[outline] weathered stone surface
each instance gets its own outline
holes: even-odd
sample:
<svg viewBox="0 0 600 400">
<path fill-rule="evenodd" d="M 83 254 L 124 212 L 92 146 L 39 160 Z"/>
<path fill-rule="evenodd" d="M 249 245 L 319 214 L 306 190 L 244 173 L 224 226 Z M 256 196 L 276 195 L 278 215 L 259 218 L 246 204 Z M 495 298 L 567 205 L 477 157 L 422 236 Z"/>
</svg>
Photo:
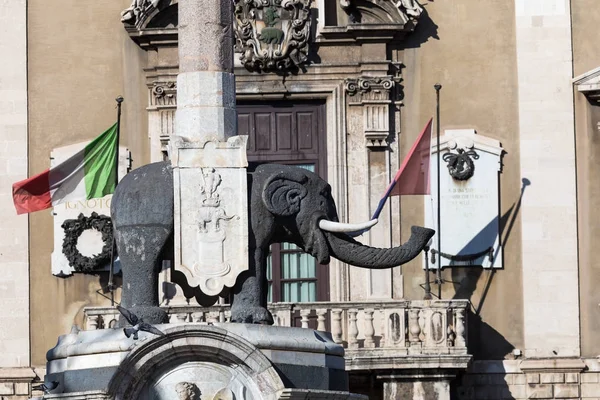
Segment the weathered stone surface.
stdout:
<svg viewBox="0 0 600 400">
<path fill-rule="evenodd" d="M 160 269 L 159 260 L 164 246 L 173 231 L 173 175 L 171 167 L 168 163 L 156 163 L 144 166 L 129 173 L 120 183 L 114 193 L 111 206 L 111 215 L 115 231 L 115 238 L 123 272 L 122 306 L 128 309 L 148 323 L 168 322 L 166 313 L 158 307 L 158 274 Z"/>
<path fill-rule="evenodd" d="M 13 383 L 5 382 L 0 382 L 0 395 L 11 395 L 15 394 L 14 389 Z"/>
<path fill-rule="evenodd" d="M 179 3 L 179 36 L 180 72 L 203 71 L 216 71 L 233 72 L 233 32 L 232 28 L 233 4 L 231 0 L 212 0 L 203 2 L 193 1 L 183 1 Z"/>
<path fill-rule="evenodd" d="M 562 373 L 541 373 L 540 375 L 540 379 L 541 383 L 563 383 L 564 381 L 564 374 Z"/>
<path fill-rule="evenodd" d="M 536 399 L 553 399 L 553 385 L 549 384 L 529 384 L 527 388 L 527 398 Z"/>
<path fill-rule="evenodd" d="M 235 106 L 235 79 L 234 74 L 217 71 L 194 71 L 179 74 L 177 79 L 178 93 L 176 128 L 176 135 L 188 138 L 201 138 L 214 137 L 221 141 L 237 134 L 237 116 Z"/>
<path fill-rule="evenodd" d="M 554 387 L 554 394 L 555 398 L 559 399 L 572 398 L 579 398 L 579 385 L 575 384 L 555 384 Z"/>
<path fill-rule="evenodd" d="M 584 383 L 594 383 L 599 382 L 599 378 L 600 374 L 591 372 L 593 373 L 582 373 L 581 376 L 581 382 Z"/>
</svg>

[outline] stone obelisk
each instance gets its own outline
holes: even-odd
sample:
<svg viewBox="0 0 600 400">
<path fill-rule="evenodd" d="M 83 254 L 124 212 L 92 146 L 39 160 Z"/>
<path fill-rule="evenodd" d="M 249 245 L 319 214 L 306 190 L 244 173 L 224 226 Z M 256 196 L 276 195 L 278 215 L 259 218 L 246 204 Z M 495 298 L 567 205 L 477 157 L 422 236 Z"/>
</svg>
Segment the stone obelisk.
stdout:
<svg viewBox="0 0 600 400">
<path fill-rule="evenodd" d="M 206 295 L 218 295 L 225 286 L 232 287 L 239 273 L 248 269 L 248 229 L 246 159 L 246 136 L 237 136 L 237 121 L 235 87 L 235 77 L 233 73 L 233 33 L 232 26 L 233 4 L 231 0 L 179 0 L 179 74 L 177 79 L 178 97 L 175 132 L 170 145 L 170 152 L 174 173 L 175 219 L 175 268 L 184 273 L 190 286 L 199 286 Z"/>
</svg>

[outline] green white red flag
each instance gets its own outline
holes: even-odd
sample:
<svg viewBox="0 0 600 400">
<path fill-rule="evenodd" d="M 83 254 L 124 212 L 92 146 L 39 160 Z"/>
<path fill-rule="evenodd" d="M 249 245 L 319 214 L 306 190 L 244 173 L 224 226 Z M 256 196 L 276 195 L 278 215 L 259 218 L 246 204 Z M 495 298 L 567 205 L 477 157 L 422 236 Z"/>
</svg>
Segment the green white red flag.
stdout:
<svg viewBox="0 0 600 400">
<path fill-rule="evenodd" d="M 18 214 L 23 214 L 50 208 L 68 201 L 100 198 L 115 191 L 116 181 L 117 131 L 117 123 L 116 123 L 95 139 L 84 148 L 73 156 L 59 164 L 35 176 L 13 184 L 13 201 Z"/>
</svg>

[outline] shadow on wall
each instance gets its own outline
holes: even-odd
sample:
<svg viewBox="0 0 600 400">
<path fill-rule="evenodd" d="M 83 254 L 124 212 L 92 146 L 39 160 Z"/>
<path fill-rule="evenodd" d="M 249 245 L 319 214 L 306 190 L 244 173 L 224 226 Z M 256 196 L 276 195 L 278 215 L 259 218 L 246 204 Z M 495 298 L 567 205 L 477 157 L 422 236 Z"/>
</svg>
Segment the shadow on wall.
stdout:
<svg viewBox="0 0 600 400">
<path fill-rule="evenodd" d="M 432 39 L 440 40 L 438 33 L 438 26 L 430 17 L 426 9 L 424 8 L 424 10 L 420 16 L 416 27 L 414 31 L 406 36 L 406 38 L 401 42 L 399 47 L 404 49 L 413 48 L 420 48 L 421 45 Z"/>
<path fill-rule="evenodd" d="M 479 304 L 473 304 L 473 310 L 469 311 L 468 321 L 469 343 L 469 353 L 474 355 L 478 359 L 502 359 L 513 351 L 514 346 L 492 327 L 482 320 L 480 314 L 496 271 L 495 269 L 488 269 L 484 275 L 482 267 L 454 267 L 450 270 L 455 293 L 452 299 L 464 299 L 471 300 L 474 293 L 482 277 L 486 277 Z M 501 217 L 499 226 L 501 243 L 506 243 L 511 233 L 520 209 L 525 189 L 532 183 L 524 177 L 519 197 L 506 213 Z M 484 227 L 482 237 L 489 239 L 489 235 Z M 501 247 L 495 249 L 494 259 L 496 258 Z M 477 234 L 476 238 L 481 236 Z"/>
</svg>

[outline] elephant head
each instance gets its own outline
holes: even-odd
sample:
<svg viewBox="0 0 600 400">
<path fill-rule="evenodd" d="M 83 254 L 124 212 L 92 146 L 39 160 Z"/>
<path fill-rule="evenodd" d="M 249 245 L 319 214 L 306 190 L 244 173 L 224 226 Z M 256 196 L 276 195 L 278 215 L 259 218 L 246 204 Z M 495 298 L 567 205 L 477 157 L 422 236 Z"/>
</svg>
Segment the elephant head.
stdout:
<svg viewBox="0 0 600 400">
<path fill-rule="evenodd" d="M 262 187 L 260 199 L 269 215 L 259 219 L 260 226 L 253 226 L 259 231 L 267 229 L 273 232 L 273 236 L 257 235 L 265 239 L 258 245 L 263 247 L 271 243 L 286 241 L 294 243 L 313 256 L 322 264 L 327 264 L 332 256 L 353 266 L 377 269 L 389 268 L 404 264 L 416 257 L 424 248 L 435 232 L 431 229 L 420 227 L 412 227 L 412 234 L 409 240 L 402 246 L 386 249 L 375 248 L 361 244 L 345 233 L 373 226 L 376 221 L 356 225 L 339 223 L 335 203 L 331 195 L 331 186 L 317 175 L 307 170 L 295 167 L 276 165 L 264 165 L 257 168 L 255 174 L 267 176 Z M 260 207 L 252 207 L 254 211 Z"/>
</svg>

